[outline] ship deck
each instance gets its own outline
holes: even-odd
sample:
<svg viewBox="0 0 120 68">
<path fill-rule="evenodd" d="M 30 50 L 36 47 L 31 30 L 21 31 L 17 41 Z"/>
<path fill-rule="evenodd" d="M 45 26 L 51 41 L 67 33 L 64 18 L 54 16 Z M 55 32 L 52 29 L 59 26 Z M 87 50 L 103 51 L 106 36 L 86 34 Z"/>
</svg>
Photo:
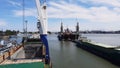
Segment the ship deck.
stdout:
<svg viewBox="0 0 120 68">
<path fill-rule="evenodd" d="M 12 55 L 10 57 L 6 58 L 7 59 L 0 64 L 0 68 L 6 67 L 6 68 L 10 67 L 8 68 L 16 68 L 17 65 L 17 68 L 39 68 L 37 67 L 42 68 L 44 68 L 44 63 L 42 61 L 42 44 L 37 44 L 39 43 L 36 44 L 28 43 L 22 47 L 18 50 Z"/>
<path fill-rule="evenodd" d="M 25 63 L 13 64 L 1 65 L 0 68 L 44 68 L 44 63 L 42 62 L 34 62 L 30 63 Z"/>
</svg>

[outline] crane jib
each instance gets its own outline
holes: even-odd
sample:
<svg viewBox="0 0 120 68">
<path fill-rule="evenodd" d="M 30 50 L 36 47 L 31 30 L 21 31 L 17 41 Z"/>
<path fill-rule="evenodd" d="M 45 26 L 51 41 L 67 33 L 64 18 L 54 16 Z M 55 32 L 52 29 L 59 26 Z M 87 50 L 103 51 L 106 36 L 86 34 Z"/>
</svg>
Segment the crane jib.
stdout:
<svg viewBox="0 0 120 68">
<path fill-rule="evenodd" d="M 48 64 L 50 63 L 49 48 L 47 37 L 47 22 L 46 9 L 46 4 L 43 4 L 43 7 L 40 3 L 40 0 L 35 0 L 37 9 L 38 17 L 38 21 L 37 25 L 39 30 L 40 36 L 40 38 L 45 47 L 46 52 L 44 53 L 46 53 L 45 58 L 45 63 Z"/>
</svg>

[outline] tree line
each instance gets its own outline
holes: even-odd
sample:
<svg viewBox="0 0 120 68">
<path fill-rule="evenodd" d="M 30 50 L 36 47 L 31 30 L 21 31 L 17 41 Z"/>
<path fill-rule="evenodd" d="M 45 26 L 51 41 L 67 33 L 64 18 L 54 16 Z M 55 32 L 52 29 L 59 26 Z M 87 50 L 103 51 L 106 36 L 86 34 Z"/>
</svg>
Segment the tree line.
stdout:
<svg viewBox="0 0 120 68">
<path fill-rule="evenodd" d="M 10 30 L 2 31 L 1 29 L 0 34 L 0 36 L 9 35 L 15 35 L 20 32 L 15 30 Z"/>
</svg>

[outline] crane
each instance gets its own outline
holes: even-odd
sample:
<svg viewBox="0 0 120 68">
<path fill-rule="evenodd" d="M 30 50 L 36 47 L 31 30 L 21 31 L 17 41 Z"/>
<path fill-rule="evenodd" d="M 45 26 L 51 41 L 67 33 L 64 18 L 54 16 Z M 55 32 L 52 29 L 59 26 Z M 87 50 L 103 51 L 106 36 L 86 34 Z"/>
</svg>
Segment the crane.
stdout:
<svg viewBox="0 0 120 68">
<path fill-rule="evenodd" d="M 46 0 L 45 0 L 43 4 L 41 6 L 40 0 L 35 0 L 37 9 L 38 17 L 37 27 L 38 27 L 40 35 L 41 40 L 45 46 L 46 53 L 45 51 L 46 55 L 45 56 L 45 62 L 46 64 L 50 64 L 50 60 L 49 49 L 47 37 L 47 19 L 46 6 L 47 8 L 46 4 Z"/>
</svg>

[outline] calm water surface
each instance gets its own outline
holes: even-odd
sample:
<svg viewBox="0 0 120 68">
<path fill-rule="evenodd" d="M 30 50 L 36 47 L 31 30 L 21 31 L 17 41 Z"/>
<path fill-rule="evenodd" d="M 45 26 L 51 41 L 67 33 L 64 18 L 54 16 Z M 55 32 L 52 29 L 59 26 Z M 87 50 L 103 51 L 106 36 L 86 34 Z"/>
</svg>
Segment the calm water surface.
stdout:
<svg viewBox="0 0 120 68">
<path fill-rule="evenodd" d="M 76 47 L 74 43 L 67 41 L 69 42 L 61 42 L 57 40 L 57 35 L 50 35 L 48 36 L 49 42 L 50 51 L 51 59 L 53 64 L 53 68 L 120 68 L 103 59 L 96 56 L 81 49 Z M 90 34 L 92 35 L 87 34 L 82 36 L 87 36 L 88 38 L 94 40 L 92 41 L 101 42 L 105 41 L 107 42 L 103 42 L 105 43 L 112 42 L 108 44 L 115 45 L 120 45 L 117 43 L 117 44 L 113 42 L 117 42 L 119 41 L 115 38 L 119 39 L 120 42 L 120 35 L 96 35 Z M 109 40 L 111 40 L 111 41 L 106 41 L 108 37 Z M 103 39 L 104 38 L 106 39 Z M 102 38 L 102 41 L 101 40 Z"/>
<path fill-rule="evenodd" d="M 84 34 L 81 36 L 84 36 L 93 41 L 106 44 L 109 45 L 116 46 L 120 46 L 120 42 L 119 44 L 120 40 L 120 34 Z"/>
</svg>

